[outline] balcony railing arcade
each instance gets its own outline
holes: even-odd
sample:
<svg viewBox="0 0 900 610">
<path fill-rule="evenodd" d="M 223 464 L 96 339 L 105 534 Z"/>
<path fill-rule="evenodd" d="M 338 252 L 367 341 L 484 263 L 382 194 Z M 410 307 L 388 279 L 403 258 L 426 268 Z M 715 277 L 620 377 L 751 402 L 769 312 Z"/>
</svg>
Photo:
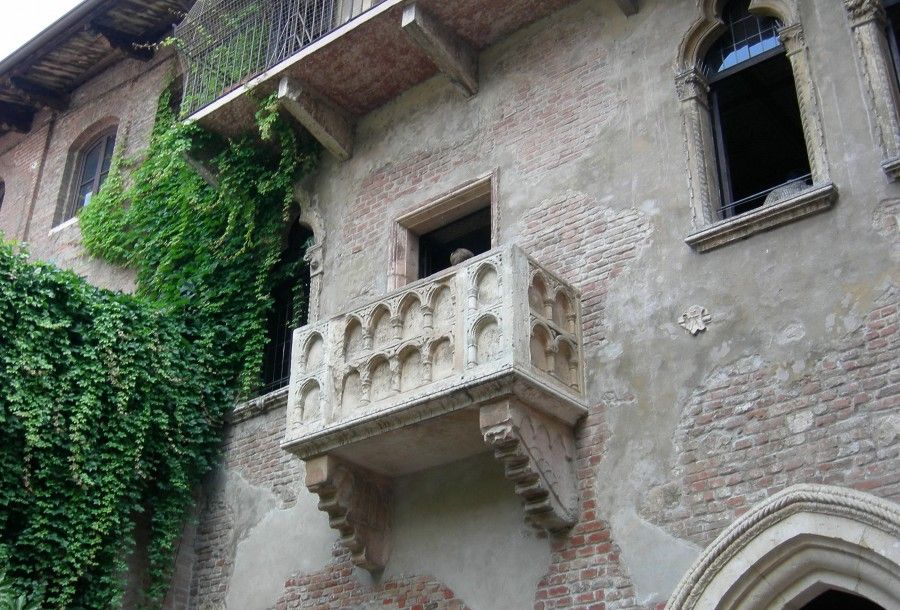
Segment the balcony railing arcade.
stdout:
<svg viewBox="0 0 900 610">
<path fill-rule="evenodd" d="M 322 497 L 322 505 L 338 529 L 345 528 L 355 509 L 362 520 L 348 542 L 359 565 L 371 568 L 384 567 L 384 527 L 372 529 L 371 514 L 386 514 L 392 478 L 493 449 L 525 504 L 526 519 L 534 525 L 552 532 L 570 527 L 575 521 L 577 499 L 574 478 L 574 425 L 585 414 L 580 302 L 579 292 L 515 247 L 495 249 L 453 268 L 407 286 L 368 305 L 295 331 L 285 440 L 282 446 L 307 461 L 307 486 Z M 342 497 L 348 503 L 342 508 L 335 504 Z"/>
</svg>

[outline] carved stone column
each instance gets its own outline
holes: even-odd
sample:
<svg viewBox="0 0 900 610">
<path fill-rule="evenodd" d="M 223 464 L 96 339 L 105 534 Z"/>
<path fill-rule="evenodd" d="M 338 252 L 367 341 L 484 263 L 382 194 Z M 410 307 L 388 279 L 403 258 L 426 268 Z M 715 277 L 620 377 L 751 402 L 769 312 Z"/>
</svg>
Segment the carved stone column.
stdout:
<svg viewBox="0 0 900 610">
<path fill-rule="evenodd" d="M 515 400 L 510 399 L 484 405 L 480 410 L 480 427 L 485 440 L 493 449 L 496 458 L 504 465 L 506 478 L 515 483 L 515 492 L 523 500 L 527 523 L 552 533 L 562 531 L 574 525 L 578 517 L 578 500 L 574 467 L 574 442 L 572 429 L 563 423 L 540 413 Z"/>
<path fill-rule="evenodd" d="M 390 555 L 391 490 L 389 481 L 373 473 L 328 455 L 306 460 L 306 487 L 320 497 L 318 508 L 328 514 L 330 526 L 340 533 L 340 541 L 351 553 L 351 559 L 354 564 L 370 571 L 383 570 Z"/>
<path fill-rule="evenodd" d="M 900 99 L 888 41 L 885 31 L 887 24 L 886 16 L 881 0 L 843 0 L 848 16 L 855 44 L 858 65 L 861 72 L 873 118 L 873 129 L 882 153 L 882 167 L 891 180 L 896 180 L 900 175 L 900 112 L 897 107 Z"/>
<path fill-rule="evenodd" d="M 689 184 L 692 209 L 692 222 L 695 229 L 699 229 L 709 225 L 717 220 L 715 211 L 721 200 L 717 175 L 716 161 L 713 153 L 715 146 L 708 100 L 709 86 L 706 78 L 698 69 L 693 68 L 676 76 L 676 89 L 681 102 L 683 126 L 688 163 Z"/>
<path fill-rule="evenodd" d="M 323 247 L 320 243 L 308 248 L 303 260 L 309 262 L 310 278 L 310 282 L 308 312 L 308 323 L 311 324 L 317 321 L 321 315 L 320 308 L 320 299 L 322 286 L 323 266 Z"/>
<path fill-rule="evenodd" d="M 831 181 L 819 101 L 812 75 L 808 48 L 802 26 L 798 23 L 780 28 L 779 37 L 786 50 L 792 69 L 813 182 L 817 184 L 825 184 Z"/>
</svg>

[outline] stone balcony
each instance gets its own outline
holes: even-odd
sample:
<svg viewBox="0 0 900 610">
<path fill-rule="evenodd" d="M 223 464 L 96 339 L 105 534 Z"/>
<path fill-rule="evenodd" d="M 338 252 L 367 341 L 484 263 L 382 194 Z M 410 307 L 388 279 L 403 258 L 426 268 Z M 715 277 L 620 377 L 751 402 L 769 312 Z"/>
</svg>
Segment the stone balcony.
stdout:
<svg viewBox="0 0 900 610">
<path fill-rule="evenodd" d="M 407 286 L 365 306 L 295 331 L 284 448 L 307 461 L 307 486 L 321 497 L 320 507 L 328 513 L 358 565 L 374 570 L 385 566 L 392 478 L 493 449 L 525 505 L 526 520 L 552 533 L 573 526 L 578 511 L 573 465 L 574 457 L 573 426 L 585 415 L 580 293 L 514 246 L 492 250 L 463 264 Z"/>
<path fill-rule="evenodd" d="M 190 112 L 188 119 L 223 135 L 232 137 L 254 132 L 257 101 L 276 91 L 284 110 L 321 142 L 326 149 L 341 160 L 352 156 L 356 120 L 439 73 L 455 84 L 464 96 L 477 95 L 479 84 L 478 54 L 491 45 L 534 22 L 572 4 L 574 0 L 456 0 L 361 0 L 350 4 L 369 8 L 347 20 L 336 19 L 333 29 L 320 32 L 317 38 L 288 56 L 280 56 L 257 73 L 246 74 L 237 85 L 223 88 L 214 101 Z M 626 16 L 637 12 L 639 0 L 603 0 L 618 5 Z M 349 1 L 329 0 L 337 8 Z M 204 82 L 212 77 L 204 76 L 198 80 Z"/>
</svg>

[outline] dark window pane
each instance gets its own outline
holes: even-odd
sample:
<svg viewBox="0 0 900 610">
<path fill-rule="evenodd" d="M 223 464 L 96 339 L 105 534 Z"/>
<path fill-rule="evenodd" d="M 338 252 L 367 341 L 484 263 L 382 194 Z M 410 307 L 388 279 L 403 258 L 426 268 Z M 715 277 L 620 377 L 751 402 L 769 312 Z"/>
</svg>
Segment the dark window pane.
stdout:
<svg viewBox="0 0 900 610">
<path fill-rule="evenodd" d="M 115 135 L 107 137 L 106 141 L 104 155 L 101 170 L 102 173 L 108 173 L 111 165 L 115 144 Z"/>
<path fill-rule="evenodd" d="M 95 179 L 98 167 L 101 161 L 101 157 L 103 149 L 101 142 L 95 145 L 85 154 L 83 163 L 80 183 L 84 184 Z"/>
<path fill-rule="evenodd" d="M 790 62 L 783 53 L 739 71 L 715 83 L 712 89 L 713 106 L 717 119 L 720 173 L 726 206 L 724 217 L 738 214 L 762 205 L 769 191 L 788 182 L 809 177 L 810 170 L 801 120 Z"/>
<path fill-rule="evenodd" d="M 93 182 L 89 182 L 81 186 L 78 191 L 76 197 L 76 209 L 83 206 L 87 204 L 93 194 Z"/>
</svg>

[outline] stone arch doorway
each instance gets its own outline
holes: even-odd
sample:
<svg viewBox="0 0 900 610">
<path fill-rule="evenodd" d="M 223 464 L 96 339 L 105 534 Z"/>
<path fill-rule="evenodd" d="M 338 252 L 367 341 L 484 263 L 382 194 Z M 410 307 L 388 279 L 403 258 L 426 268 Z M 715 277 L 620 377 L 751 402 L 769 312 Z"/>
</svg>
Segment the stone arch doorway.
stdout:
<svg viewBox="0 0 900 610">
<path fill-rule="evenodd" d="M 826 610 L 817 605 L 848 594 L 885 609 L 900 607 L 900 506 L 869 494 L 845 488 L 817 485 L 798 485 L 779 492 L 756 506 L 726 529 L 700 556 L 676 588 L 667 605 L 668 610 Z"/>
</svg>

